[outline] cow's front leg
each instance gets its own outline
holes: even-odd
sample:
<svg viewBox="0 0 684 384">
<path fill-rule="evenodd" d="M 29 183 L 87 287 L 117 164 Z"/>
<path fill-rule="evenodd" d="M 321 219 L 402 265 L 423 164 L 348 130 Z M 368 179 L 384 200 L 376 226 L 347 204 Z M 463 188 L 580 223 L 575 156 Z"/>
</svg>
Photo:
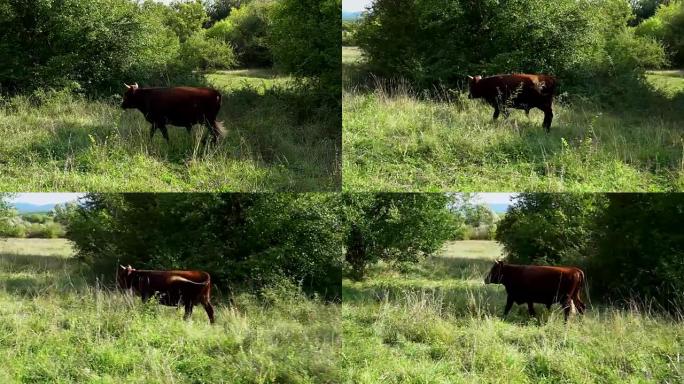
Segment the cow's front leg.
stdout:
<svg viewBox="0 0 684 384">
<path fill-rule="evenodd" d="M 534 308 L 534 304 L 532 302 L 528 302 L 528 312 L 532 317 L 536 317 L 536 313 Z"/>
<path fill-rule="evenodd" d="M 164 123 L 159 123 L 158 126 L 164 138 L 167 142 L 168 144 L 169 140 L 170 142 L 167 129 Z"/>
<path fill-rule="evenodd" d="M 546 105 L 548 106 L 543 106 L 540 108 L 544 113 L 544 114 L 543 126 L 548 134 L 550 132 L 550 128 L 553 118 L 553 114 L 551 105 Z"/>
<path fill-rule="evenodd" d="M 510 296 L 507 299 L 507 301 L 504 312 L 504 317 L 507 316 L 511 309 L 514 301 L 513 300 Z"/>
</svg>

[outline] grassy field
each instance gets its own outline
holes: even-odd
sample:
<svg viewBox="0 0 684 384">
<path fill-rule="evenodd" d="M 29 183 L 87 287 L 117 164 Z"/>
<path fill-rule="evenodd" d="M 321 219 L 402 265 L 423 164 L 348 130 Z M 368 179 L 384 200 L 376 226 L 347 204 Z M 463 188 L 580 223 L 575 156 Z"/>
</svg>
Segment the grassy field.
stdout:
<svg viewBox="0 0 684 384">
<path fill-rule="evenodd" d="M 292 294 L 273 292 L 269 300 L 258 301 L 249 294 L 236 295 L 236 307 L 230 308 L 218 298 L 214 298 L 217 323 L 211 327 L 201 306 L 197 307 L 188 323 L 182 320 L 182 310 L 160 306 L 151 301 L 146 306 L 141 300 L 113 291 L 80 273 L 70 257 L 73 251 L 65 240 L 0 240 L 0 383 L 332 383 L 340 381 L 338 365 L 340 306 L 327 305 Z"/>
<path fill-rule="evenodd" d="M 343 281 L 343 375 L 347 383 L 661 383 L 680 383 L 684 381 L 684 324 L 638 311 L 622 311 L 594 303 L 584 317 L 572 316 L 566 326 L 563 322 L 562 310 L 557 304 L 548 311 L 541 305 L 536 306 L 540 321 L 528 318 L 526 306 L 515 306 L 506 320 L 501 318 L 505 301 L 505 291 L 502 285 L 484 285 L 483 280 L 494 258 L 501 256 L 501 249 L 496 242 L 480 241 L 466 241 L 449 243 L 440 255 L 398 270 L 382 264 L 374 267 L 366 280 L 359 282 Z"/>
<path fill-rule="evenodd" d="M 158 131 L 153 140 L 149 141 L 149 125 L 138 110 L 122 111 L 119 100 L 103 101 L 89 101 L 62 94 L 44 97 L 39 106 L 27 97 L 0 100 L 0 190 L 18 191 L 313 191 L 338 189 L 341 177 L 339 138 L 330 136 L 331 126 L 340 127 L 337 118 L 310 114 L 302 115 L 292 104 L 293 95 L 288 77 L 280 76 L 267 69 L 258 70 L 250 69 L 214 73 L 206 76 L 210 84 L 222 91 L 223 99 L 219 120 L 223 120 L 227 135 L 218 146 L 204 146 L 201 139 L 207 129 L 196 126 L 190 136 L 183 128 L 169 127 L 170 144 L 166 143 Z"/>
<path fill-rule="evenodd" d="M 468 100 L 466 94 L 452 90 L 436 90 L 437 96 L 427 99 L 406 84 L 378 81 L 368 81 L 363 73 L 361 52 L 356 48 L 346 46 L 343 50 L 343 183 L 345 190 L 402 191 L 435 191 L 452 190 L 477 192 L 494 191 L 647 191 L 682 190 L 684 185 L 684 74 L 680 71 L 651 72 L 646 75 L 650 85 L 649 105 L 605 108 L 579 99 L 572 104 L 556 102 L 551 133 L 547 135 L 542 128 L 543 112 L 532 110 L 528 119 L 522 111 L 513 110 L 509 119 L 492 122 L 492 108 L 479 100 Z M 620 95 L 615 95 L 616 103 L 621 103 Z"/>
</svg>

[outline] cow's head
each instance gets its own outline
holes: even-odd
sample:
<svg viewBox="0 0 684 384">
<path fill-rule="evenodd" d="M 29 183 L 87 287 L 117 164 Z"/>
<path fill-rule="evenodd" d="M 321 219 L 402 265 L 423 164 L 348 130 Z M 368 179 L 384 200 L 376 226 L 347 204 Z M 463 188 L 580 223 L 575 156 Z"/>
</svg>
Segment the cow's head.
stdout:
<svg viewBox="0 0 684 384">
<path fill-rule="evenodd" d="M 503 277 L 503 271 L 504 261 L 497 260 L 487 275 L 484 280 L 485 284 L 501 284 Z"/>
<path fill-rule="evenodd" d="M 132 274 L 136 270 L 129 265 L 127 266 L 120 265 L 117 271 L 117 284 L 120 289 L 126 290 L 132 288 Z"/>
<path fill-rule="evenodd" d="M 482 78 L 482 76 L 478 75 L 474 77 L 468 75 L 469 87 L 469 93 L 468 98 L 471 99 L 480 97 L 479 90 L 477 86 L 479 82 Z"/>
<path fill-rule="evenodd" d="M 139 87 L 137 83 L 130 85 L 123 83 L 127 88 L 123 96 L 123 101 L 121 107 L 124 109 L 136 108 L 137 106 L 136 99 L 137 101 L 136 93 Z"/>
</svg>

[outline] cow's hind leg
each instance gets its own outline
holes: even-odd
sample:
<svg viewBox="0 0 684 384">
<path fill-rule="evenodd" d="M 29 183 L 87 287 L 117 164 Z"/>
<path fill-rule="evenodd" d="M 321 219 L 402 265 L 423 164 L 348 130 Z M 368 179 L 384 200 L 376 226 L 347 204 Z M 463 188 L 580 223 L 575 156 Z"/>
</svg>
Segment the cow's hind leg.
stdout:
<svg viewBox="0 0 684 384">
<path fill-rule="evenodd" d="M 493 120 L 497 120 L 500 114 L 500 108 L 496 105 L 494 105 L 494 107 Z"/>
<path fill-rule="evenodd" d="M 511 309 L 514 301 L 509 297 L 508 297 L 504 312 L 504 317 L 507 316 Z"/>
<path fill-rule="evenodd" d="M 165 124 L 158 124 L 159 128 L 165 140 L 168 142 L 170 141 L 167 129 Z"/>
<path fill-rule="evenodd" d="M 188 318 L 192 315 L 194 303 L 191 301 L 186 301 L 184 307 L 185 307 L 184 320 L 188 320 Z"/>
<path fill-rule="evenodd" d="M 532 302 L 528 302 L 528 311 L 530 316 L 535 317 L 536 317 L 536 313 L 534 308 L 534 304 Z"/>
<path fill-rule="evenodd" d="M 210 322 L 212 325 L 215 321 L 214 314 L 214 310 L 212 304 L 207 300 L 206 300 L 202 302 L 202 303 L 207 314 Z"/>
<path fill-rule="evenodd" d="M 553 118 L 553 114 L 551 105 L 541 106 L 540 108 L 544 113 L 544 114 L 543 126 L 548 134 L 550 132 L 550 128 Z"/>
<path fill-rule="evenodd" d="M 564 321 L 567 322 L 570 313 L 572 309 L 572 301 L 569 295 L 568 297 L 564 298 L 562 303 L 564 311 Z"/>
</svg>

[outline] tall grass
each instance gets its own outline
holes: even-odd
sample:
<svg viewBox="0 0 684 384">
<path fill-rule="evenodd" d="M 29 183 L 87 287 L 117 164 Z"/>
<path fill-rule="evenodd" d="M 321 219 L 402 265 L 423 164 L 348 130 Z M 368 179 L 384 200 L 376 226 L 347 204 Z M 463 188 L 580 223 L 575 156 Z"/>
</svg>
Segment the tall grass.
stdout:
<svg viewBox="0 0 684 384">
<path fill-rule="evenodd" d="M 575 315 L 564 325 L 561 307 L 556 305 L 549 311 L 537 304 L 538 321 L 527 316 L 526 306 L 516 306 L 506 319 L 501 317 L 506 296 L 502 286 L 483 285 L 483 277 L 501 251 L 493 242 L 452 242 L 440 256 L 398 270 L 382 264 L 374 268 L 368 279 L 362 282 L 343 281 L 343 366 L 345 382 L 354 383 L 676 383 L 684 381 L 684 323 L 635 307 L 630 310 L 622 310 L 594 303 L 583 317 Z"/>
<path fill-rule="evenodd" d="M 297 103 L 298 93 L 290 78 L 279 76 L 268 70 L 241 70 L 215 73 L 207 76 L 209 83 L 223 92 L 223 104 L 219 115 L 228 133 L 219 145 L 204 145 L 205 128 L 196 126 L 189 136 L 183 128 L 169 126 L 170 143 L 166 143 L 158 132 L 153 140 L 149 139 L 149 124 L 139 111 L 122 111 L 117 99 L 94 101 L 72 96 L 67 93 L 43 93 L 33 97 L 20 96 L 0 101 L 0 190 L 55 191 L 59 190 L 124 191 L 314 191 L 338 189 L 340 180 L 339 137 L 330 134 L 331 126 L 339 127 L 339 121 L 335 116 L 327 117 L 324 113 L 300 115 Z"/>
<path fill-rule="evenodd" d="M 80 272 L 68 256 L 70 250 L 67 243 L 57 240 L 31 241 L 14 239 L 0 244 L 0 357 L 0 382 L 7 383 L 122 383 L 328 383 L 339 382 L 337 363 L 340 341 L 339 336 L 340 307 L 305 298 L 296 292 L 275 291 L 266 293 L 268 300 L 258 299 L 247 293 L 238 294 L 232 307 L 219 294 L 214 299 L 217 323 L 212 326 L 199 305 L 188 322 L 182 320 L 182 310 L 158 305 L 152 301 L 144 305 L 140 299 L 117 292 Z"/>
<path fill-rule="evenodd" d="M 374 79 L 363 72 L 362 57 L 357 50 L 347 49 L 344 73 L 343 110 L 343 177 L 345 190 L 433 191 L 438 190 L 481 191 L 650 191 L 679 190 L 684 188 L 684 133 L 681 129 L 684 118 L 681 108 L 684 104 L 684 83 L 675 86 L 678 92 L 669 91 L 660 96 L 644 97 L 644 104 L 655 98 L 664 101 L 659 105 L 646 104 L 635 110 L 632 103 L 608 107 L 575 97 L 570 104 L 565 96 L 558 98 L 554 108 L 555 118 L 549 135 L 541 127 L 543 113 L 533 109 L 528 119 L 522 111 L 513 110 L 509 119 L 492 122 L 492 108 L 479 100 L 469 100 L 464 92 L 448 89 L 437 89 L 426 92 L 416 91 L 406 82 Z"/>
</svg>

